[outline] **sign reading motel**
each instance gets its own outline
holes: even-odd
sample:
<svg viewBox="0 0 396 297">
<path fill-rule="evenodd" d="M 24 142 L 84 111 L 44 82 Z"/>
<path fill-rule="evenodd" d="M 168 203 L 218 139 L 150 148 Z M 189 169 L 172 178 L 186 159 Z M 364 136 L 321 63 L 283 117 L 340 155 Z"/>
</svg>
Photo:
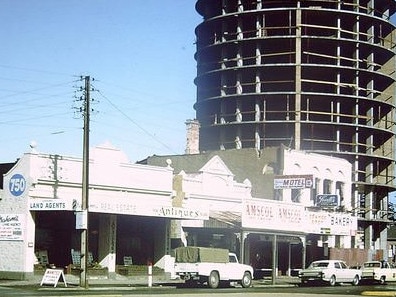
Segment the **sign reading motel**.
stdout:
<svg viewBox="0 0 396 297">
<path fill-rule="evenodd" d="M 283 175 L 279 176 L 275 176 L 274 181 L 274 189 L 297 189 L 312 188 L 313 186 L 313 175 Z"/>
</svg>

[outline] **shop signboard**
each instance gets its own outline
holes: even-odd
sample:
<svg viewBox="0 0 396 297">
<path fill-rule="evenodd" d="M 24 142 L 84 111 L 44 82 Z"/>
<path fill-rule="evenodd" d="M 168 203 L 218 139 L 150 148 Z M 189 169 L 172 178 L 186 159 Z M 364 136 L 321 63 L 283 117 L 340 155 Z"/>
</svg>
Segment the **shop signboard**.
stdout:
<svg viewBox="0 0 396 297">
<path fill-rule="evenodd" d="M 244 202 L 244 208 L 242 214 L 242 227 L 246 228 L 263 229 L 290 231 L 296 231 L 303 232 L 305 228 L 305 224 L 304 206 L 298 204 L 284 203 L 278 201 L 274 201 L 261 199 L 259 200 L 250 200 Z"/>
<path fill-rule="evenodd" d="M 288 189 L 297 189 L 312 188 L 313 186 L 313 175 L 282 175 L 278 176 L 275 176 L 274 181 L 274 188 L 275 190 Z"/>
<path fill-rule="evenodd" d="M 29 201 L 29 210 L 34 211 L 69 211 L 73 210 L 73 200 L 69 199 L 54 198 L 50 199 L 32 198 Z"/>
<path fill-rule="evenodd" d="M 147 201 L 137 201 L 132 199 L 122 198 L 107 200 L 102 199 L 102 197 L 96 197 L 96 199 L 90 201 L 89 208 L 90 213 L 91 212 L 110 213 L 117 214 L 133 215 L 148 216 L 180 219 L 195 220 L 209 220 L 209 209 L 201 208 L 190 208 L 174 207 L 168 204 L 154 203 L 147 203 Z"/>
<path fill-rule="evenodd" d="M 335 194 L 320 194 L 315 196 L 315 205 L 319 207 L 325 208 L 330 207 L 336 207 L 340 205 L 340 202 L 339 195 Z"/>
<path fill-rule="evenodd" d="M 287 203 L 278 201 L 259 199 L 249 199 L 244 202 L 242 214 L 242 228 L 284 231 L 318 234 L 345 235 L 355 235 L 357 231 L 357 218 L 348 213 L 319 211 L 311 211 L 307 209 L 302 205 L 294 203 Z"/>
</svg>

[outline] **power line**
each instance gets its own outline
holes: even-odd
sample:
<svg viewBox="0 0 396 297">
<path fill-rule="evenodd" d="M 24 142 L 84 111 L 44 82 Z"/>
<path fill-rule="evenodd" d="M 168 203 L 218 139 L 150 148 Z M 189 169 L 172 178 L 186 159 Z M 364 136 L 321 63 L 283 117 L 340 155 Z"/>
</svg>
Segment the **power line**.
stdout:
<svg viewBox="0 0 396 297">
<path fill-rule="evenodd" d="M 143 127 L 140 125 L 135 121 L 121 109 L 116 105 L 100 91 L 98 89 L 98 92 L 111 106 L 121 114 L 128 120 L 132 123 L 142 131 L 151 138 L 163 146 L 170 151 L 175 154 L 177 154 L 173 149 L 163 142 L 156 137 Z"/>
</svg>

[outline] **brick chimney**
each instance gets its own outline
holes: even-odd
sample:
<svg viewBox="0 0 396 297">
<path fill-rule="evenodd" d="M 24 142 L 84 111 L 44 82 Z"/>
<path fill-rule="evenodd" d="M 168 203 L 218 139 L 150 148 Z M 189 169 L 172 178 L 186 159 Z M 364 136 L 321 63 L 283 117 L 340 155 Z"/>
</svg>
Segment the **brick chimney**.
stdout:
<svg viewBox="0 0 396 297">
<path fill-rule="evenodd" d="M 199 130 L 200 126 L 198 120 L 194 119 L 192 120 L 190 119 L 185 122 L 187 130 L 187 137 L 185 154 L 199 154 Z"/>
</svg>

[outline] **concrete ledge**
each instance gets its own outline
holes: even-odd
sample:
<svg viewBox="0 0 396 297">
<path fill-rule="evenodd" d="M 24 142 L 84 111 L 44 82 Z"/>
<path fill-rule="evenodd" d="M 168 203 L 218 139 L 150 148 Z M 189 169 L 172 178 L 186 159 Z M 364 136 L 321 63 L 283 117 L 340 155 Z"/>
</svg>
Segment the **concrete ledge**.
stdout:
<svg viewBox="0 0 396 297">
<path fill-rule="evenodd" d="M 366 296 L 389 296 L 394 297 L 396 296 L 396 292 L 394 291 L 363 291 L 361 294 L 361 295 Z"/>
<path fill-rule="evenodd" d="M 0 271 L 0 279 L 7 280 L 25 280 L 32 279 L 34 275 L 34 273 L 32 272 L 26 272 L 8 271 Z"/>
</svg>

